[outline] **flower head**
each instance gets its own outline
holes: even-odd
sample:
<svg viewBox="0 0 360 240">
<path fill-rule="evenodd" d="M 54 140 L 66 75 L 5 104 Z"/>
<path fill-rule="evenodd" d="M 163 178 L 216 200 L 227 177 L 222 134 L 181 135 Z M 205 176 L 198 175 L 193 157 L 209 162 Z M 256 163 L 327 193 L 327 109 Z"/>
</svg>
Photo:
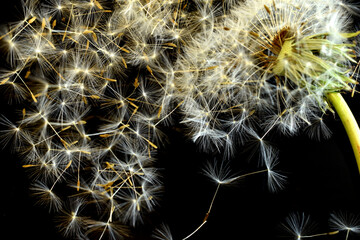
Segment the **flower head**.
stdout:
<svg viewBox="0 0 360 240">
<path fill-rule="evenodd" d="M 210 143 L 218 147 L 227 146 L 231 151 L 237 138 L 250 139 L 262 134 L 266 135 L 270 129 L 277 128 L 280 132 L 292 135 L 304 128 L 318 122 L 330 107 L 326 96 L 332 92 L 351 91 L 357 82 L 353 79 L 356 63 L 355 44 L 350 40 L 357 36 L 360 32 L 351 32 L 348 8 L 344 8 L 345 4 L 340 1 L 332 1 L 256 0 L 232 5 L 225 17 L 214 18 L 211 22 L 202 23 L 204 27 L 193 34 L 193 40 L 184 47 L 183 57 L 179 58 L 175 65 L 179 72 L 177 83 L 185 100 L 182 106 L 185 114 L 184 122 L 192 128 L 194 140 L 199 142 L 201 146 L 206 146 Z M 258 122 L 265 132 L 253 134 Z M 319 129 L 328 134 L 327 128 L 322 125 Z M 237 127 L 233 122 L 241 122 L 241 128 Z"/>
</svg>

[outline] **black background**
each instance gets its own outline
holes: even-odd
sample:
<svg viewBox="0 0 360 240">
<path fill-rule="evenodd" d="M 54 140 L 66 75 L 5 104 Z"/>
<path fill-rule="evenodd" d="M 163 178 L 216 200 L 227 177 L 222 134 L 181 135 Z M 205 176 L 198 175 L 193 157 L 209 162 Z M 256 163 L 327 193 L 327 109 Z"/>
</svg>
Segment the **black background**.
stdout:
<svg viewBox="0 0 360 240">
<path fill-rule="evenodd" d="M 292 137 L 272 135 L 271 140 L 280 151 L 278 168 L 288 177 L 286 188 L 278 193 L 269 193 L 263 176 L 252 176 L 232 186 L 221 187 L 207 224 L 190 239 L 292 239 L 280 225 L 291 212 L 304 212 L 310 215 L 315 226 L 314 233 L 328 232 L 328 220 L 330 212 L 340 210 L 360 214 L 360 178 L 351 147 L 344 129 L 338 117 L 329 113 L 324 119 L 334 134 L 327 140 L 315 141 L 310 139 L 304 134 Z M 198 147 L 174 128 L 163 128 L 168 136 L 168 143 L 159 150 L 157 164 L 162 171 L 164 186 L 164 191 L 157 210 L 144 220 L 144 225 L 138 227 L 136 239 L 149 239 L 150 229 L 162 221 L 168 223 L 173 233 L 174 239 L 181 239 L 194 230 L 202 221 L 208 208 L 216 186 L 200 172 L 204 161 L 213 159 L 212 155 L 199 152 Z M 46 208 L 35 205 L 35 200 L 28 189 L 30 181 L 22 166 L 21 159 L 7 147 L 0 154 L 0 166 L 1 202 L 0 206 L 1 222 L 0 226 L 1 234 L 7 239 L 64 239 L 56 227 L 53 216 Z M 8 1 L 0 3 L 0 22 L 5 23 L 16 18 L 21 9 L 17 1 Z M 232 159 L 232 164 L 235 168 L 234 172 L 241 170 L 247 171 L 246 154 L 239 153 Z M 345 98 L 354 112 L 355 117 L 360 121 L 359 95 L 352 98 L 345 94 Z M 7 103 L 6 96 L 0 96 L 1 114 L 12 115 L 14 110 Z M 315 239 L 346 239 L 344 234 L 330 237 L 319 237 Z M 360 235 L 353 235 L 348 239 L 360 239 Z"/>
</svg>

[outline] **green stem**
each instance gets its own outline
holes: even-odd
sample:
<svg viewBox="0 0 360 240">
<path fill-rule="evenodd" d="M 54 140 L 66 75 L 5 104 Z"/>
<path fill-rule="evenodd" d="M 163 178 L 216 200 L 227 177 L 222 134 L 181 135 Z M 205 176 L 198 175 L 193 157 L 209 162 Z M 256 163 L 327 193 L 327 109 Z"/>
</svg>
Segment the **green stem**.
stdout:
<svg viewBox="0 0 360 240">
<path fill-rule="evenodd" d="M 348 136 L 353 149 L 359 171 L 360 173 L 360 130 L 358 125 L 350 109 L 340 93 L 329 93 L 328 96 L 329 101 L 330 101 L 338 114 L 344 126 Z"/>
</svg>

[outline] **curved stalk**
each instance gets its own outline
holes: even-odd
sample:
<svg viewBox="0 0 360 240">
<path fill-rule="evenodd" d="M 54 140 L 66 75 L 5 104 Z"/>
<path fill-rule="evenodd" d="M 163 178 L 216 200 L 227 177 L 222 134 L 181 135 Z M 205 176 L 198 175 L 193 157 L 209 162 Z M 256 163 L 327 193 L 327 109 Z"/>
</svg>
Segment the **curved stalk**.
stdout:
<svg viewBox="0 0 360 240">
<path fill-rule="evenodd" d="M 348 136 L 353 149 L 357 164 L 360 173 L 360 130 L 358 125 L 350 109 L 340 93 L 329 93 L 328 98 L 338 114 L 344 126 Z"/>
</svg>

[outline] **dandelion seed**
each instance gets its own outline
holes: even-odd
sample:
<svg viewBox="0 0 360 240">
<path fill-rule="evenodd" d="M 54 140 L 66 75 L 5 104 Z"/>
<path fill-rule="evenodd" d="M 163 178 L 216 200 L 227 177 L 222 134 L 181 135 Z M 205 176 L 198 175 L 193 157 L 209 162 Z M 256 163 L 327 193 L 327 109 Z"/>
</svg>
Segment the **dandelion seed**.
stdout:
<svg viewBox="0 0 360 240">
<path fill-rule="evenodd" d="M 275 192 L 279 190 L 283 189 L 286 182 L 286 177 L 280 173 L 274 170 L 275 169 L 277 164 L 278 164 L 277 152 L 273 149 L 270 148 L 265 159 L 265 163 L 268 173 L 268 186 L 271 192 Z"/>
<path fill-rule="evenodd" d="M 219 167 L 215 160 L 214 163 L 210 163 L 210 162 L 205 166 L 204 171 L 203 169 L 205 175 L 214 181 L 215 183 L 220 184 L 227 184 L 232 182 L 234 178 L 231 174 L 230 171 L 230 167 L 225 164 L 226 163 L 221 162 Z"/>
<path fill-rule="evenodd" d="M 349 238 L 350 233 L 359 234 L 360 232 L 360 221 L 358 217 L 350 213 L 338 212 L 336 213 L 332 213 L 330 216 L 330 220 L 329 220 L 331 228 L 337 231 L 345 231 L 346 233 L 346 240 Z"/>
<path fill-rule="evenodd" d="M 33 185 L 34 186 L 29 189 L 33 191 L 35 195 L 39 196 L 39 202 L 40 204 L 44 204 L 48 206 L 50 210 L 58 211 L 58 210 L 62 208 L 62 202 L 60 198 L 53 192 L 53 190 L 47 187 L 46 184 L 43 183 L 39 181 Z"/>
<path fill-rule="evenodd" d="M 170 230 L 168 226 L 164 224 L 161 224 L 160 227 L 159 227 L 154 231 L 153 236 L 155 239 L 164 240 L 173 240 L 173 238 Z"/>
<path fill-rule="evenodd" d="M 75 202 L 70 204 L 71 211 L 69 212 L 63 210 L 63 215 L 58 218 L 60 231 L 61 230 L 64 234 L 66 236 L 77 237 L 79 238 L 84 237 L 83 234 L 83 229 L 85 226 L 85 222 L 87 218 L 85 217 L 80 216 L 80 212 L 82 207 L 83 207 L 84 203 L 80 201 Z"/>
<path fill-rule="evenodd" d="M 295 239 L 299 240 L 306 236 L 311 232 L 313 227 L 311 224 L 309 216 L 307 216 L 303 213 L 294 213 L 292 214 L 286 218 L 286 226 L 285 224 L 283 225 L 287 231 L 293 235 Z"/>
</svg>

